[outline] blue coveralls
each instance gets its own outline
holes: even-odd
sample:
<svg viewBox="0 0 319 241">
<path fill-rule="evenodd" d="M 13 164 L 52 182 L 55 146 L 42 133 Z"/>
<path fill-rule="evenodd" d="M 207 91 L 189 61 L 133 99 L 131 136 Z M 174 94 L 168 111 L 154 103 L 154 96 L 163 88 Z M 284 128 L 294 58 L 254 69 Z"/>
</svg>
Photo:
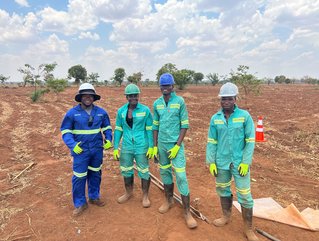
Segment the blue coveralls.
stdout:
<svg viewBox="0 0 319 241">
<path fill-rule="evenodd" d="M 206 150 L 206 160 L 207 164 L 215 163 L 217 167 L 218 173 L 216 180 L 216 190 L 218 195 L 222 197 L 229 197 L 232 195 L 231 190 L 231 181 L 233 175 L 234 177 L 238 202 L 245 208 L 253 208 L 253 201 L 250 188 L 250 172 L 248 172 L 246 176 L 243 177 L 239 175 L 238 168 L 239 164 L 243 163 L 251 165 L 255 144 L 255 132 L 254 123 L 249 113 L 246 111 L 239 108 L 235 104 L 234 112 L 229 117 L 226 122 L 222 109 L 212 116 L 210 123 L 208 134 L 208 138 Z"/>
<path fill-rule="evenodd" d="M 88 183 L 88 198 L 94 200 L 100 198 L 101 170 L 103 159 L 103 139 L 102 132 L 106 140 L 112 141 L 112 129 L 109 117 L 106 111 L 99 107 L 94 105 L 89 115 L 79 104 L 68 111 L 65 116 L 62 122 L 61 127 L 62 136 L 63 140 L 70 150 L 73 160 L 73 169 L 72 186 L 73 202 L 75 207 L 77 208 L 87 203 L 85 192 L 86 180 Z M 80 146 L 84 151 L 80 154 L 73 153 L 73 149 L 78 142 L 81 142 Z M 92 116 L 93 120 L 92 126 L 89 126 L 89 122 L 90 116 Z"/>
<path fill-rule="evenodd" d="M 148 180 L 149 178 L 149 162 L 146 156 L 147 151 L 149 147 L 153 147 L 153 140 L 152 125 L 153 119 L 149 108 L 142 104 L 138 103 L 136 107 L 132 112 L 133 120 L 133 127 L 131 128 L 127 123 L 126 118 L 129 104 L 128 103 L 119 108 L 116 118 L 116 125 L 114 133 L 114 150 L 117 150 L 119 148 L 121 137 L 122 139 L 122 144 L 120 158 L 120 167 L 122 176 L 127 177 L 131 177 L 134 173 L 133 169 L 134 165 L 133 161 L 136 160 L 137 168 L 139 177 Z"/>
<path fill-rule="evenodd" d="M 173 183 L 172 168 L 173 167 L 175 172 L 177 185 L 180 194 L 186 196 L 189 194 L 189 190 L 186 172 L 186 160 L 184 150 L 184 144 L 182 143 L 176 157 L 171 160 L 168 158 L 169 154 L 167 153 L 177 142 L 180 132 L 182 128 L 188 129 L 189 125 L 188 114 L 184 100 L 182 97 L 178 96 L 173 91 L 167 104 L 162 96 L 155 101 L 153 105 L 154 114 L 153 117 L 153 130 L 158 130 L 158 149 L 160 169 L 160 173 L 163 183 L 168 185 Z"/>
</svg>

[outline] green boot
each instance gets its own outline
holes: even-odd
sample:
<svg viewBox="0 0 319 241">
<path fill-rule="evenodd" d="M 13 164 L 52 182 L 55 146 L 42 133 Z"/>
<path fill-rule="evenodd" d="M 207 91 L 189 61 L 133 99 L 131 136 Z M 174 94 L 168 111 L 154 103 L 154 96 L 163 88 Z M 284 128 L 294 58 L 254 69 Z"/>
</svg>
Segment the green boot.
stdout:
<svg viewBox="0 0 319 241">
<path fill-rule="evenodd" d="M 260 240 L 258 238 L 253 231 L 252 226 L 253 209 L 251 208 L 244 208 L 242 205 L 241 207 L 242 212 L 242 216 L 244 223 L 244 233 L 247 238 L 248 241 L 256 241 Z"/>
<path fill-rule="evenodd" d="M 147 208 L 151 206 L 151 203 L 148 196 L 151 179 L 150 178 L 147 180 L 142 178 L 141 181 L 142 189 L 143 193 L 143 197 L 142 204 L 144 208 Z"/>
<path fill-rule="evenodd" d="M 164 184 L 165 200 L 164 202 L 158 210 L 159 212 L 163 214 L 169 211 L 169 209 L 173 206 L 174 202 L 173 194 L 174 192 L 174 183 L 170 184 Z"/>
<path fill-rule="evenodd" d="M 190 210 L 190 195 L 184 196 L 185 195 L 181 195 L 182 203 L 183 204 L 185 220 L 188 227 L 188 228 L 192 229 L 197 227 L 197 223 L 195 219 L 192 216 Z"/>
</svg>

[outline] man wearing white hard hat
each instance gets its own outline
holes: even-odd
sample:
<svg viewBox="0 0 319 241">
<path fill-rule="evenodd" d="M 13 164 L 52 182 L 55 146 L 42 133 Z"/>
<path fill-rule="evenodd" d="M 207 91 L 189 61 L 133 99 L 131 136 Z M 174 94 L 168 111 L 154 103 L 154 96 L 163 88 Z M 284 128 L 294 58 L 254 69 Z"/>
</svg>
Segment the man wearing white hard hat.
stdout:
<svg viewBox="0 0 319 241">
<path fill-rule="evenodd" d="M 213 115 L 210 122 L 206 152 L 206 162 L 209 166 L 211 174 L 216 177 L 216 191 L 220 198 L 223 216 L 212 223 L 219 228 L 229 223 L 231 216 L 231 212 L 233 197 L 231 190 L 231 180 L 234 176 L 237 197 L 238 201 L 241 205 L 242 215 L 244 223 L 244 233 L 249 241 L 254 241 L 259 240 L 252 230 L 253 202 L 250 186 L 250 175 L 249 168 L 252 163 L 252 159 L 255 145 L 255 132 L 254 123 L 249 113 L 245 110 L 241 109 L 235 104 L 238 93 L 238 89 L 236 85 L 232 83 L 226 83 L 220 89 L 219 96 L 221 105 L 221 109 L 217 113 Z"/>
<path fill-rule="evenodd" d="M 112 130 L 108 113 L 103 109 L 93 104 L 95 100 L 100 100 L 101 97 L 97 94 L 93 86 L 88 83 L 84 83 L 79 87 L 79 91 L 76 95 L 74 100 L 80 103 L 68 111 L 65 116 L 61 125 L 62 139 L 69 149 L 73 158 L 73 166 L 72 189 L 73 201 L 75 208 L 73 212 L 73 216 L 78 216 L 83 213 L 83 211 L 87 209 L 88 205 L 85 192 L 87 182 L 88 188 L 88 193 L 89 203 L 101 207 L 106 204 L 100 199 L 101 170 L 103 159 L 103 149 L 107 150 L 111 147 L 112 137 Z"/>
</svg>

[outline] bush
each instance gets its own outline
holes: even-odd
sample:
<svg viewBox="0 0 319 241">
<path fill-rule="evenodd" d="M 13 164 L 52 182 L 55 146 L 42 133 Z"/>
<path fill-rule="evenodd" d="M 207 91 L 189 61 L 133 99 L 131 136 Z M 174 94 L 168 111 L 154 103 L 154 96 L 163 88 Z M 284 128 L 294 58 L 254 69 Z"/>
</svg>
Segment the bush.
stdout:
<svg viewBox="0 0 319 241">
<path fill-rule="evenodd" d="M 39 89 L 41 90 L 36 90 L 31 93 L 31 98 L 32 102 L 37 102 L 40 98 L 42 96 L 49 91 L 45 89 Z"/>
<path fill-rule="evenodd" d="M 49 79 L 51 80 L 47 80 L 47 85 L 48 89 L 53 91 L 54 93 L 58 93 L 64 91 L 65 89 L 68 85 L 68 84 L 67 80 L 63 79 Z"/>
</svg>

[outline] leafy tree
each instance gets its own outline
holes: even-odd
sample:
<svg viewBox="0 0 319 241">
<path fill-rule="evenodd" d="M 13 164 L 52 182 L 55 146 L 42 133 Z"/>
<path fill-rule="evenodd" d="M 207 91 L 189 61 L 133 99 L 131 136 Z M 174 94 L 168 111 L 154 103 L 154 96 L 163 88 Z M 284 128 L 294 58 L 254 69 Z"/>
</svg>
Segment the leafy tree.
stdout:
<svg viewBox="0 0 319 241">
<path fill-rule="evenodd" d="M 170 63 L 166 63 L 168 64 L 163 65 L 158 71 L 156 75 L 157 83 L 159 80 L 160 76 L 164 73 L 171 73 L 173 76 L 175 72 L 179 70 L 177 69 L 175 64 Z"/>
<path fill-rule="evenodd" d="M 278 76 L 276 76 L 274 80 L 276 84 L 277 83 L 285 83 L 286 81 L 286 76 L 282 75 Z"/>
<path fill-rule="evenodd" d="M 210 74 L 206 75 L 206 78 L 211 81 L 212 85 L 214 86 L 220 81 L 220 77 L 219 77 L 218 73 L 208 73 Z"/>
<path fill-rule="evenodd" d="M 319 84 L 319 80 L 315 78 L 309 76 L 305 76 L 300 80 L 303 82 L 309 84 Z"/>
<path fill-rule="evenodd" d="M 125 70 L 124 68 L 117 68 L 116 70 L 115 68 L 114 75 L 112 78 L 115 82 L 119 83 L 120 87 L 122 83 L 123 82 L 126 75 Z"/>
<path fill-rule="evenodd" d="M 39 85 L 40 83 L 40 75 L 35 73 L 35 68 L 29 64 L 25 64 L 24 67 L 25 68 L 19 68 L 18 70 L 22 75 L 23 73 L 24 87 L 28 84 L 28 83 L 35 87 L 35 91 L 36 89 L 36 85 Z"/>
<path fill-rule="evenodd" d="M 7 77 L 1 74 L 0 75 L 0 83 L 3 84 L 11 77 L 9 76 Z"/>
<path fill-rule="evenodd" d="M 39 65 L 38 70 L 38 74 L 43 76 L 43 80 L 46 82 L 51 79 L 54 79 L 54 76 L 52 72 L 54 71 L 57 65 L 57 63 L 53 62 L 55 63 L 49 64 L 43 64 Z"/>
<path fill-rule="evenodd" d="M 204 74 L 200 73 L 201 72 L 196 72 L 195 74 L 194 72 L 193 78 L 196 85 L 198 84 L 198 82 L 202 81 L 204 77 Z"/>
<path fill-rule="evenodd" d="M 100 77 L 98 73 L 90 73 L 87 78 L 86 80 L 90 83 L 94 84 L 98 83 L 98 78 Z"/>
<path fill-rule="evenodd" d="M 65 89 L 68 85 L 68 81 L 64 79 L 49 79 L 47 82 L 47 88 L 57 94 L 58 93 L 64 91 Z"/>
<path fill-rule="evenodd" d="M 68 69 L 68 77 L 69 79 L 74 78 L 76 84 L 80 84 L 81 80 L 83 83 L 86 79 L 87 75 L 87 70 L 81 65 L 75 65 Z"/>
<path fill-rule="evenodd" d="M 143 76 L 141 72 L 136 72 L 138 73 L 133 73 L 133 75 L 127 77 L 127 80 L 131 83 L 137 84 L 141 81 L 142 77 Z"/>
<path fill-rule="evenodd" d="M 237 72 L 235 73 L 232 71 L 230 74 L 230 80 L 236 84 L 244 90 L 245 95 L 247 95 L 251 92 L 256 93 L 254 94 L 259 94 L 262 81 L 252 74 L 248 74 L 249 67 L 244 65 L 239 65 L 238 69 L 237 67 Z"/>
<path fill-rule="evenodd" d="M 177 88 L 181 90 L 185 89 L 186 85 L 191 82 L 192 79 L 194 74 L 194 71 L 186 69 L 181 69 L 183 70 L 178 70 L 175 72 L 173 74 L 175 82 L 175 84 L 179 87 Z"/>
</svg>

